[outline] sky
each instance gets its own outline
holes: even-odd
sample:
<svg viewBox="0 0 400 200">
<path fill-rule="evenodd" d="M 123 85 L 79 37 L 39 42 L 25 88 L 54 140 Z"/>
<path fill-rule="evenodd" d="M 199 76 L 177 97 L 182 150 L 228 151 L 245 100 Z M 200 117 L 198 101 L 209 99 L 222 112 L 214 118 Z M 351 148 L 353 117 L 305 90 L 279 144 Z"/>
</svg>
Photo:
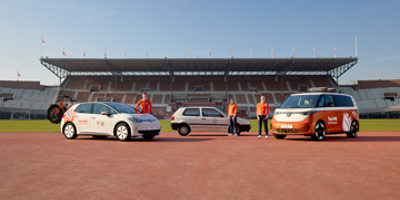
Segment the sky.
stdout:
<svg viewBox="0 0 400 200">
<path fill-rule="evenodd" d="M 358 64 L 339 78 L 340 85 L 360 80 L 378 79 L 379 69 L 382 79 L 400 79 L 400 1 L 339 0 L 333 1 L 310 0 L 254 1 L 238 1 L 234 0 L 218 1 L 204 0 L 112 1 L 92 0 L 85 1 L 65 0 L 0 0 L 0 80 L 16 80 L 19 71 L 21 81 L 39 81 L 45 85 L 57 85 L 60 80 L 40 63 L 41 49 L 41 36 L 45 41 L 42 49 L 44 57 L 61 58 L 63 48 L 68 58 L 82 58 L 84 48 L 87 58 L 103 58 L 105 48 L 108 58 L 124 58 L 126 48 L 128 58 L 146 58 L 146 48 L 150 58 L 165 58 L 168 48 L 170 58 L 186 58 L 190 47 L 191 58 L 208 58 L 209 48 L 213 58 L 229 58 L 231 49 L 234 58 L 250 58 L 252 48 L 254 58 L 271 58 L 271 48 L 274 48 L 274 58 L 290 58 L 294 47 L 296 58 L 309 58 L 313 56 L 313 48 L 316 48 L 316 57 L 334 57 L 334 50 L 336 46 L 338 57 L 355 57 L 355 35 L 358 39 Z"/>
</svg>

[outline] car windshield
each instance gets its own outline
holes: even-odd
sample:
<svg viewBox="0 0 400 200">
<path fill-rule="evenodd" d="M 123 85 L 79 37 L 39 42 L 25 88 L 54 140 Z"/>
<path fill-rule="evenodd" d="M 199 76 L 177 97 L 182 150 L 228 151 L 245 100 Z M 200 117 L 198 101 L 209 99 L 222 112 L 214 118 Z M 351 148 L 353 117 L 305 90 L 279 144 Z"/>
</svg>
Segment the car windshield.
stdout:
<svg viewBox="0 0 400 200">
<path fill-rule="evenodd" d="M 283 102 L 279 108 L 312 108 L 316 107 L 320 95 L 292 95 L 294 96 L 290 96 Z"/>
<path fill-rule="evenodd" d="M 135 110 L 131 107 L 127 105 L 118 103 L 104 103 L 107 105 L 113 108 L 118 112 L 120 113 L 133 114 L 135 113 Z"/>
</svg>

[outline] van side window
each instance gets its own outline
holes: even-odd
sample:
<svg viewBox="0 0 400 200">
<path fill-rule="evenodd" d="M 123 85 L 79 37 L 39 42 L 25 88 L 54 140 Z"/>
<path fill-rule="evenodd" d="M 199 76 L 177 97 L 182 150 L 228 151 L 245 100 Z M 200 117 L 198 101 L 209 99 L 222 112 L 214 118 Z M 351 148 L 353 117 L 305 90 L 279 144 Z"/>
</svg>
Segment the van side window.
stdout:
<svg viewBox="0 0 400 200">
<path fill-rule="evenodd" d="M 184 116 L 200 116 L 200 109 L 198 108 L 188 108 L 181 114 Z"/>
<path fill-rule="evenodd" d="M 341 95 L 334 95 L 335 102 L 337 107 L 353 107 L 354 105 L 350 97 Z"/>
<path fill-rule="evenodd" d="M 333 107 L 335 106 L 334 99 L 332 95 L 322 95 L 318 104 L 318 107 Z"/>
</svg>

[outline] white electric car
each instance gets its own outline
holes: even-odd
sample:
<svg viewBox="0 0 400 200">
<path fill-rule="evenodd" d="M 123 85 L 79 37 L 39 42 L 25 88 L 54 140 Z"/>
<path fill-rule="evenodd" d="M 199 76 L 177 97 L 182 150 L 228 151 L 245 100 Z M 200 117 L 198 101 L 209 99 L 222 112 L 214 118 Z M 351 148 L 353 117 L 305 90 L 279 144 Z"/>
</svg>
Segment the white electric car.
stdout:
<svg viewBox="0 0 400 200">
<path fill-rule="evenodd" d="M 212 107 L 181 107 L 172 115 L 171 122 L 171 128 L 178 131 L 181 136 L 185 136 L 192 132 L 229 132 L 230 128 L 229 121 L 229 117 L 223 112 L 216 108 Z M 248 120 L 243 118 L 237 118 L 238 135 L 242 132 L 247 132 L 250 130 L 251 126 Z"/>
<path fill-rule="evenodd" d="M 124 141 L 130 140 L 132 136 L 140 136 L 145 140 L 150 140 L 160 134 L 161 126 L 156 117 L 149 114 L 135 114 L 135 110 L 131 107 L 125 104 L 109 102 L 94 102 L 88 103 L 75 104 L 68 108 L 62 117 L 61 126 L 61 131 L 67 139 L 74 139 L 79 135 L 91 135 L 96 138 L 111 136 L 116 136 L 119 140 Z"/>
</svg>

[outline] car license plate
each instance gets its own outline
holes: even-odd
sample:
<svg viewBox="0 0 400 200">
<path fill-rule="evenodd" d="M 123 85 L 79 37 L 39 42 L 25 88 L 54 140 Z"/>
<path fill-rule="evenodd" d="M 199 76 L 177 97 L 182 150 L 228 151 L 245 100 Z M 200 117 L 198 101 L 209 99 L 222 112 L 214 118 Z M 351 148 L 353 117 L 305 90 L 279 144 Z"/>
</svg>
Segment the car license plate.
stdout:
<svg viewBox="0 0 400 200">
<path fill-rule="evenodd" d="M 155 127 L 148 127 L 149 130 L 151 130 L 155 129 Z"/>
<path fill-rule="evenodd" d="M 284 129 L 293 129 L 293 125 L 281 125 L 281 128 Z"/>
</svg>

